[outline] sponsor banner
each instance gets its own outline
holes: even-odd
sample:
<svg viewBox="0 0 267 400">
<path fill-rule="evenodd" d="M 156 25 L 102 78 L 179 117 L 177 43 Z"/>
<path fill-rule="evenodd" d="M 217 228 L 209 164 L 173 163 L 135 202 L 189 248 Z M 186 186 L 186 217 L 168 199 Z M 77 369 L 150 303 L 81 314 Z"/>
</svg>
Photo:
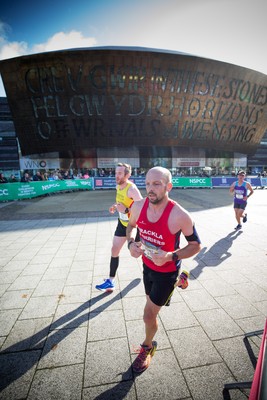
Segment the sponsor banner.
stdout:
<svg viewBox="0 0 267 400">
<path fill-rule="evenodd" d="M 173 177 L 172 181 L 174 189 L 176 187 L 211 187 L 211 178 L 205 177 Z"/>
<path fill-rule="evenodd" d="M 24 183 L 14 183 L 0 184 L 0 202 L 42 196 L 48 193 L 52 193 L 60 191 L 73 190 L 116 189 L 116 181 L 114 177 L 94 177 L 96 178 L 56 181 L 47 181 Z M 173 177 L 173 188 L 184 187 L 228 187 L 238 178 L 232 177 L 215 177 L 211 178 L 205 177 Z M 267 178 L 248 178 L 245 179 L 254 187 L 267 187 Z M 145 188 L 145 177 L 130 178 L 137 186 L 139 188 Z"/>
<path fill-rule="evenodd" d="M 130 180 L 134 182 L 138 188 L 144 188 L 146 187 L 145 180 L 145 176 L 141 176 L 143 177 L 134 177 L 132 180 L 132 176 Z"/>
<path fill-rule="evenodd" d="M 173 177 L 172 181 L 173 185 L 173 187 L 211 187 L 211 179 L 206 177 Z M 94 178 L 95 183 L 94 184 L 95 189 L 102 188 L 100 189 L 116 188 L 116 182 L 115 178 L 114 178 L 95 177 L 97 178 Z M 131 177 L 131 181 L 135 183 L 138 188 L 145 188 L 145 177 Z"/>
<path fill-rule="evenodd" d="M 115 177 L 95 177 L 94 180 L 94 185 L 95 189 L 99 188 L 104 189 L 116 188 L 116 182 Z"/>
<path fill-rule="evenodd" d="M 23 183 L 9 183 L 0 185 L 0 201 L 18 200 L 20 199 L 31 198 L 46 195 L 44 194 L 54 193 L 59 191 L 74 190 L 93 190 L 93 178 L 88 178 L 90 179 L 77 180 L 50 181 L 46 181 Z"/>
<path fill-rule="evenodd" d="M 116 187 L 116 181 L 115 177 L 94 177 L 94 188 L 97 189 L 115 189 Z M 131 177 L 130 180 L 131 182 L 135 183 L 138 188 L 145 188 L 145 177 Z"/>
<path fill-rule="evenodd" d="M 23 170 L 30 170 L 49 169 L 59 169 L 60 167 L 59 159 L 42 159 L 26 158 L 22 158 L 24 157 L 20 158 L 20 169 Z"/>
<path fill-rule="evenodd" d="M 212 180 L 212 187 L 228 187 L 234 182 L 237 180 L 237 177 L 213 177 Z M 251 184 L 254 187 L 267 186 L 263 184 L 262 179 L 264 178 L 250 177 L 246 177 L 245 180 Z"/>
<path fill-rule="evenodd" d="M 233 182 L 237 180 L 237 178 L 235 177 L 213 177 L 211 178 L 212 182 L 212 187 L 229 187 Z"/>
</svg>

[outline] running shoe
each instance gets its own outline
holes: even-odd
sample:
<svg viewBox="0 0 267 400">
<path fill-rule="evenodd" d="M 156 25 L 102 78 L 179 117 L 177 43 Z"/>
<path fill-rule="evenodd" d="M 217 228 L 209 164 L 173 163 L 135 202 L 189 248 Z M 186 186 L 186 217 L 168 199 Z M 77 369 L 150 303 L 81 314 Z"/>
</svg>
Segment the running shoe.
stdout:
<svg viewBox="0 0 267 400">
<path fill-rule="evenodd" d="M 243 223 L 246 223 L 247 221 L 247 214 L 245 214 L 243 218 Z"/>
<path fill-rule="evenodd" d="M 134 372 L 139 373 L 143 372 L 145 370 L 149 367 L 151 360 L 157 348 L 157 343 L 158 342 L 154 341 L 152 342 L 152 346 L 151 348 L 147 347 L 149 346 L 141 345 L 140 351 L 138 355 L 134 361 L 132 365 L 133 369 Z"/>
<path fill-rule="evenodd" d="M 97 289 L 104 292 L 113 292 L 113 291 L 115 288 L 115 284 L 109 279 L 105 279 L 103 283 L 99 285 L 94 286 L 97 288 L 95 289 Z"/>
<path fill-rule="evenodd" d="M 238 224 L 235 228 L 236 231 L 240 230 L 242 227 L 242 225 Z"/>
</svg>

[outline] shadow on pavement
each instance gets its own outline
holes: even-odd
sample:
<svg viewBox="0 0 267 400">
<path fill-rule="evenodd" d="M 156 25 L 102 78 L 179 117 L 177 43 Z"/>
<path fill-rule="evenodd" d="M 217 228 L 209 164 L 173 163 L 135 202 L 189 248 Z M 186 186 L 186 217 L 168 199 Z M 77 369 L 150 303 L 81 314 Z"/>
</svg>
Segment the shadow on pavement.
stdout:
<svg viewBox="0 0 267 400">
<path fill-rule="evenodd" d="M 134 383 L 135 379 L 135 377 L 132 378 L 132 367 L 130 366 L 128 370 L 124 372 L 121 376 L 121 381 L 111 388 L 100 394 L 93 399 L 98 400 L 111 400 L 109 399 L 120 400 L 125 399 L 127 395 L 130 391 Z"/>
<path fill-rule="evenodd" d="M 200 251 L 194 259 L 199 263 L 195 268 L 190 271 L 190 275 L 192 275 L 196 278 L 198 278 L 202 272 L 205 267 L 216 267 L 228 258 L 232 256 L 232 254 L 229 250 L 233 243 L 233 241 L 237 239 L 242 233 L 242 231 L 233 231 L 226 236 L 215 243 L 209 248 L 205 247 Z"/>
<path fill-rule="evenodd" d="M 32 336 L 25 339 L 3 350 L 0 354 L 0 392 L 13 382 L 21 377 L 25 374 L 41 359 L 52 350 L 54 350 L 57 345 L 69 335 L 79 326 L 83 323 L 96 317 L 101 312 L 108 308 L 112 304 L 123 297 L 133 289 L 142 281 L 139 277 L 130 283 L 119 293 L 111 299 L 89 313 L 89 308 L 104 298 L 108 296 L 105 292 L 91 299 L 69 313 L 63 316 L 49 326 L 46 327 Z M 32 354 L 26 359 L 21 356 L 27 352 Z M 58 328 L 67 321 L 71 321 L 61 329 Z M 79 316 L 79 315 L 88 308 L 88 313 Z M 47 337 L 49 329 L 53 333 L 48 337 Z M 43 343 L 43 349 L 41 353 L 40 347 Z M 38 344 L 38 348 L 33 347 Z M 29 342 L 31 346 L 29 349 Z M 75 329 L 73 326 L 75 323 Z M 55 329 L 59 330 L 53 331 Z"/>
</svg>

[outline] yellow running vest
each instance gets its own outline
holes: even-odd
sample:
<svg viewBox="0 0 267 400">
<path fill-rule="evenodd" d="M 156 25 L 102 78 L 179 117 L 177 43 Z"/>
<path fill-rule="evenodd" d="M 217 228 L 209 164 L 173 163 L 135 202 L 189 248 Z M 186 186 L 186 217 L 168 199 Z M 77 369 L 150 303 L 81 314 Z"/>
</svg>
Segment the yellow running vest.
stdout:
<svg viewBox="0 0 267 400">
<path fill-rule="evenodd" d="M 116 203 L 120 203 L 124 205 L 126 209 L 127 208 L 131 208 L 130 207 L 133 202 L 133 199 L 128 197 L 127 194 L 129 187 L 132 186 L 132 183 L 128 183 L 126 187 L 123 189 L 119 189 L 119 186 L 116 187 L 117 192 L 116 193 Z M 121 223 L 125 226 L 129 225 L 128 224 L 129 218 L 130 213 L 120 213 L 119 211 L 119 218 Z"/>
</svg>

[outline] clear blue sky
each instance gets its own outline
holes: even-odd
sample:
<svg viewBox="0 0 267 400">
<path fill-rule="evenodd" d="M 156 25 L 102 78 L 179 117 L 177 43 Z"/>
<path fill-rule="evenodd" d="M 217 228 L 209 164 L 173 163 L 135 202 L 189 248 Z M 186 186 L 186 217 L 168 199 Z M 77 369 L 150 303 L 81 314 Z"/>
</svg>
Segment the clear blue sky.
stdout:
<svg viewBox="0 0 267 400">
<path fill-rule="evenodd" d="M 71 48 L 101 46 L 131 46 L 146 47 L 178 51 L 227 62 L 253 69 L 267 74 L 267 54 L 266 49 L 267 27 L 266 21 L 267 9 L 267 0 L 261 0 L 79 0 L 74 1 L 66 0 L 23 0 L 2 0 L 0 7 L 0 60 L 33 53 Z M 5 92 L 0 81 L 0 96 L 4 96 Z"/>
</svg>

